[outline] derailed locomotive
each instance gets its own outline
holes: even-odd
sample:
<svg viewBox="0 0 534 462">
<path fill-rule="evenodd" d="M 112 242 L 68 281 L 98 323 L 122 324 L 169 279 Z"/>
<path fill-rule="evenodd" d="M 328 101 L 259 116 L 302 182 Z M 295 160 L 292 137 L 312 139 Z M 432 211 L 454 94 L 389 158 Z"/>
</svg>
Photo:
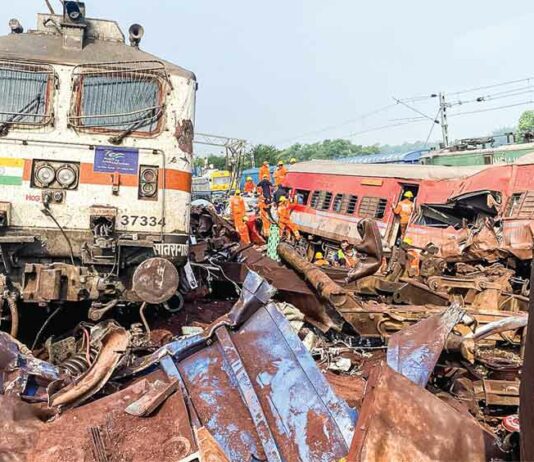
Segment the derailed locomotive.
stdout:
<svg viewBox="0 0 534 462">
<path fill-rule="evenodd" d="M 197 85 L 195 74 L 140 50 L 143 28 L 137 24 L 130 28 L 129 46 L 117 22 L 86 17 L 84 3 L 65 1 L 63 14 L 38 14 L 37 29 L 25 33 L 17 20 L 9 22 L 13 33 L 0 38 L 0 235 L 1 264 L 0 292 L 3 296 L 2 328 L 16 335 L 22 302 L 25 310 L 53 308 L 73 302 L 88 309 L 89 318 L 96 320 L 118 305 L 165 304 L 178 292 L 180 281 L 179 269 L 187 262 L 194 110 Z"/>
</svg>

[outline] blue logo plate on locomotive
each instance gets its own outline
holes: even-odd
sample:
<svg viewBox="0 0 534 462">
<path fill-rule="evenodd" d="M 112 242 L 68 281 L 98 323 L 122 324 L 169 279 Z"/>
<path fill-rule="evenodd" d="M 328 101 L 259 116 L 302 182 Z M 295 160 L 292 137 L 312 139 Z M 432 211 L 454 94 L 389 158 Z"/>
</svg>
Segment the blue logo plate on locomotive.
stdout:
<svg viewBox="0 0 534 462">
<path fill-rule="evenodd" d="M 139 153 L 138 149 L 130 148 L 108 147 L 96 147 L 94 163 L 94 172 L 110 173 L 137 174 L 138 170 L 139 157 Z"/>
</svg>

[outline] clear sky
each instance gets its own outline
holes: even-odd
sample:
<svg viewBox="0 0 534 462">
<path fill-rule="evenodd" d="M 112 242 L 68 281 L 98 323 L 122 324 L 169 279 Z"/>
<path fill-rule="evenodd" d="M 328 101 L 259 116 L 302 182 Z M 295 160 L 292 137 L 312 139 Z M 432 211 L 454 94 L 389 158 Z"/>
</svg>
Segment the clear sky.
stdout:
<svg viewBox="0 0 534 462">
<path fill-rule="evenodd" d="M 427 120 L 406 124 L 419 115 L 400 104 L 368 116 L 364 115 L 394 103 L 391 97 L 405 98 L 428 95 L 438 91 L 448 92 L 450 101 L 470 101 L 479 96 L 492 95 L 492 100 L 485 103 L 468 103 L 450 108 L 451 114 L 524 103 L 528 104 L 494 111 L 450 117 L 451 139 L 484 135 L 497 128 L 514 124 L 523 110 L 534 108 L 534 88 L 528 81 L 457 95 L 453 92 L 534 76 L 530 43 L 534 12 L 531 0 L 450 0 L 446 2 L 426 0 L 377 0 L 364 2 L 355 0 L 274 0 L 262 2 L 251 0 L 87 0 L 88 16 L 116 19 L 126 32 L 131 23 L 140 22 L 147 30 L 141 48 L 196 72 L 199 83 L 197 114 L 197 131 L 243 138 L 253 143 L 265 143 L 286 146 L 295 142 L 313 142 L 324 138 L 347 137 L 358 144 L 393 143 L 426 139 L 432 124 Z M 27 29 L 35 26 L 35 13 L 47 11 L 43 0 L 4 1 L 0 21 L 7 34 L 10 17 L 18 18 Z M 437 113 L 437 99 L 428 99 L 408 103 L 433 118 Z M 441 129 L 437 125 L 430 139 L 439 139 Z M 395 124 L 400 126 L 379 130 L 375 128 Z M 59 9 L 59 0 L 50 0 Z"/>
</svg>

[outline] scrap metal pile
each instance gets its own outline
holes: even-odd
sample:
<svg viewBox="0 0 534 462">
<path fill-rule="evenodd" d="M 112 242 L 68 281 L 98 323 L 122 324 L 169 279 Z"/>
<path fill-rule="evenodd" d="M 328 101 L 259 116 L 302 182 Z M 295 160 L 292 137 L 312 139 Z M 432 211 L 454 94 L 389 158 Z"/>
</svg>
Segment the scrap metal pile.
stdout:
<svg viewBox="0 0 534 462">
<path fill-rule="evenodd" d="M 524 262 L 511 263 L 510 258 L 448 259 L 432 245 L 419 250 L 405 243 L 385 257 L 375 222 L 363 222 L 358 265 L 349 271 L 339 268 L 319 268 L 308 261 L 298 249 L 282 241 L 277 248 L 283 264 L 267 258 L 258 245 L 241 246 L 235 230 L 210 207 L 195 207 L 192 212 L 193 243 L 190 258 L 189 294 L 181 311 L 163 321 L 143 319 L 126 327 L 110 317 L 97 323 L 83 322 L 71 331 L 51 337 L 32 351 L 7 333 L 0 333 L 1 413 L 0 460 L 94 461 L 260 461 L 519 460 L 520 437 L 518 410 L 521 367 L 524 361 L 529 289 Z M 210 297 L 210 316 L 198 303 Z"/>
</svg>

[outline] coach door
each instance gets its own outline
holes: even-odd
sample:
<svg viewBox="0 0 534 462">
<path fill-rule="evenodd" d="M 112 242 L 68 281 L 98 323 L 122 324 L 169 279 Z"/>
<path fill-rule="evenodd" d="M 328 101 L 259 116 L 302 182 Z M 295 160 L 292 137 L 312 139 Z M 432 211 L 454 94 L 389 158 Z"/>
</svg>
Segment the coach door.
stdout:
<svg viewBox="0 0 534 462">
<path fill-rule="evenodd" d="M 401 238 L 400 221 L 399 216 L 393 215 L 392 223 L 389 231 L 388 236 L 387 243 L 390 248 L 401 243 Z M 413 194 L 413 198 L 414 206 L 416 206 L 416 202 L 419 189 L 418 184 L 400 183 L 400 193 L 398 197 L 396 202 L 392 206 L 394 210 L 399 202 L 403 200 L 405 193 L 409 191 Z"/>
</svg>

